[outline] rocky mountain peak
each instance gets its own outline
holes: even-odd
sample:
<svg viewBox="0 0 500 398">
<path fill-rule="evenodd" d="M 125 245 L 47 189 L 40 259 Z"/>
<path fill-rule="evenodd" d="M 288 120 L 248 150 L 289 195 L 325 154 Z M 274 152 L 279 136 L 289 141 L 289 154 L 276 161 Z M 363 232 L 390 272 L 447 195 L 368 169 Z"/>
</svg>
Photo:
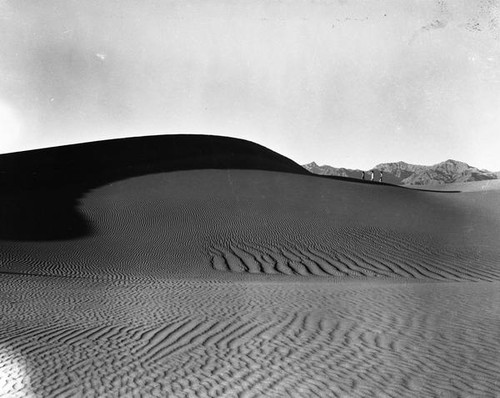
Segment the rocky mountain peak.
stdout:
<svg viewBox="0 0 500 398">
<path fill-rule="evenodd" d="M 403 161 L 383 163 L 376 165 L 372 170 L 384 171 L 384 181 L 397 184 L 410 185 L 427 185 L 457 182 L 464 182 L 486 180 L 499 178 L 498 174 L 471 166 L 464 162 L 452 159 L 448 159 L 444 161 L 431 166 L 410 164 Z M 313 162 L 303 167 L 313 173 L 326 175 L 347 176 L 356 178 L 360 178 L 360 171 L 341 168 L 335 168 L 331 166 L 319 166 Z"/>
</svg>

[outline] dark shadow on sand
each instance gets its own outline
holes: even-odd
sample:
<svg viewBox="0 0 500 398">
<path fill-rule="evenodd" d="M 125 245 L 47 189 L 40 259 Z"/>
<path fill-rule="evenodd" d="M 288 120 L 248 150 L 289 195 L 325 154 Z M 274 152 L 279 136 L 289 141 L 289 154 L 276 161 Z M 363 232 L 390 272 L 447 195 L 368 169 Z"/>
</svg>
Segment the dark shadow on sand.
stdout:
<svg viewBox="0 0 500 398">
<path fill-rule="evenodd" d="M 78 199 L 83 193 L 84 189 L 28 189 L 22 190 L 16 189 L 6 190 L 3 186 L 3 191 L 0 195 L 0 239 L 7 240 L 25 240 L 29 241 L 46 240 L 61 240 L 77 238 L 91 234 L 92 228 L 90 224 L 78 210 Z"/>
<path fill-rule="evenodd" d="M 154 173 L 185 170 L 206 169 L 249 169 L 285 172 L 308 175 L 307 171 L 293 161 L 266 148 L 251 142 L 232 138 L 203 135 L 163 135 L 110 140 L 43 149 L 0 155 L 0 239 L 38 241 L 72 239 L 92 235 L 92 226 L 78 210 L 78 200 L 91 189 L 119 180 Z"/>
<path fill-rule="evenodd" d="M 92 225 L 78 209 L 78 201 L 89 190 L 116 181 L 143 175 L 163 172 L 204 169 L 234 169 L 263 170 L 298 174 L 349 182 L 393 187 L 400 190 L 404 187 L 388 184 L 345 177 L 323 176 L 310 173 L 301 166 L 289 159 L 260 145 L 248 141 L 227 137 L 203 135 L 162 135 L 109 140 L 50 148 L 0 155 L 0 239 L 28 241 L 66 240 L 93 235 Z"/>
</svg>

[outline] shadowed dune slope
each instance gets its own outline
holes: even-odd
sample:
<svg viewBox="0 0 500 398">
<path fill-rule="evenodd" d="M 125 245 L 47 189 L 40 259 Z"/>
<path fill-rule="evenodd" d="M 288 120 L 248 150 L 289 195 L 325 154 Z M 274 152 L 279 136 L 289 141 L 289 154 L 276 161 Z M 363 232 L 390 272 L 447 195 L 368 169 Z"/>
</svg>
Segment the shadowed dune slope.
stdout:
<svg viewBox="0 0 500 398">
<path fill-rule="evenodd" d="M 257 144 L 243 140 L 225 137 L 202 135 L 163 135 L 110 140 L 0 155 L 0 238 L 14 240 L 49 240 L 68 239 L 91 234 L 91 225 L 76 210 L 77 201 L 87 190 L 113 182 L 136 176 L 180 170 L 207 169 L 253 169 L 308 174 L 302 167 L 285 157 Z"/>
<path fill-rule="evenodd" d="M 86 187 L 94 187 L 118 180 L 146 174 L 182 170 L 207 169 L 253 169 L 308 174 L 302 167 L 289 159 L 260 145 L 244 140 L 227 137 L 204 135 L 161 135 L 107 140 L 0 155 L 0 184 L 11 189 L 26 189 L 82 185 Z"/>
<path fill-rule="evenodd" d="M 499 191 L 456 193 L 434 193 L 373 184 L 361 184 L 279 172 L 248 170 L 193 170 L 155 174 L 132 178 L 91 190 L 80 200 L 78 209 L 91 226 L 92 234 L 70 240 L 43 242 L 0 241 L 0 271 L 62 276 L 85 276 L 114 278 L 171 276 L 222 278 L 261 276 L 277 278 L 281 275 L 302 276 L 427 279 L 449 281 L 491 281 L 500 279 L 500 253 L 498 245 L 500 230 Z"/>
</svg>

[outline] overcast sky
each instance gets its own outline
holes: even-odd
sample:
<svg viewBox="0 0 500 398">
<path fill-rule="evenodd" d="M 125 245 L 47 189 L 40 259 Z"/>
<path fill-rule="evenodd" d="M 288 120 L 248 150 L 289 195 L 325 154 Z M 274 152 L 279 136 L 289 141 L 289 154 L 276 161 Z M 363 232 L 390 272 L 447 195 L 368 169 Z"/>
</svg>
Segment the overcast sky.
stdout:
<svg viewBox="0 0 500 398">
<path fill-rule="evenodd" d="M 302 163 L 313 161 L 336 166 L 369 168 L 380 162 L 404 160 L 411 163 L 430 164 L 452 158 L 495 171 L 500 169 L 500 6 L 496 0 L 415 1 L 409 0 L 275 0 L 106 0 L 0 0 L 0 153 L 116 137 L 170 133 L 197 133 L 233 136 L 257 142 Z"/>
</svg>

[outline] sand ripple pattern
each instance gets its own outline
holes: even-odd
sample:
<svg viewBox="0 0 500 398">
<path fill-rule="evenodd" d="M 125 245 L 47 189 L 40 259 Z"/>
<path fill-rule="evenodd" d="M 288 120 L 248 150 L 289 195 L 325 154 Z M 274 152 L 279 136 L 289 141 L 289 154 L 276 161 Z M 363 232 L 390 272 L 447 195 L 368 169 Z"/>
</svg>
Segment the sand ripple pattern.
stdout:
<svg viewBox="0 0 500 398">
<path fill-rule="evenodd" d="M 479 193 L 461 194 L 457 197 L 388 187 L 374 187 L 272 172 L 203 170 L 144 176 L 114 183 L 90 192 L 80 201 L 80 211 L 92 223 L 93 235 L 66 241 L 36 242 L 0 241 L 0 271 L 25 274 L 126 280 L 135 277 L 195 277 L 226 278 L 221 271 L 229 271 L 240 278 L 250 275 L 284 275 L 324 277 L 398 278 L 461 281 L 485 281 L 500 280 L 500 254 L 497 239 L 500 229 L 493 220 L 483 219 L 497 208 L 498 197 Z M 365 202 L 377 204 L 377 212 L 367 211 Z M 456 211 L 458 201 L 462 201 L 459 207 L 469 209 L 464 215 Z M 471 237 L 465 234 L 465 226 L 473 231 Z"/>
<path fill-rule="evenodd" d="M 143 281 L 99 284 L 83 279 L 59 279 L 10 275 L 0 281 L 0 290 L 11 302 L 1 302 L 0 357 L 0 396 L 87 397 L 121 396 L 174 397 L 396 397 L 497 397 L 500 392 L 498 381 L 500 338 L 498 283 L 419 284 L 307 283 L 209 283 L 193 281 Z"/>
<path fill-rule="evenodd" d="M 303 229 L 300 238 L 287 237 L 285 232 L 277 240 L 270 236 L 249 237 L 248 240 L 219 238 L 217 241 L 225 244 L 214 244 L 210 247 L 211 265 L 215 270 L 241 273 L 294 275 L 305 276 L 354 277 L 381 277 L 462 281 L 489 281 L 500 280 L 500 269 L 494 259 L 489 261 L 476 255 L 472 251 L 448 250 L 436 247 L 431 241 L 420 240 L 376 228 L 364 228 L 345 228 L 337 230 L 324 230 L 321 239 L 316 238 Z"/>
</svg>

